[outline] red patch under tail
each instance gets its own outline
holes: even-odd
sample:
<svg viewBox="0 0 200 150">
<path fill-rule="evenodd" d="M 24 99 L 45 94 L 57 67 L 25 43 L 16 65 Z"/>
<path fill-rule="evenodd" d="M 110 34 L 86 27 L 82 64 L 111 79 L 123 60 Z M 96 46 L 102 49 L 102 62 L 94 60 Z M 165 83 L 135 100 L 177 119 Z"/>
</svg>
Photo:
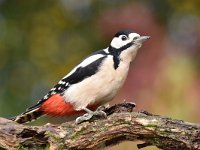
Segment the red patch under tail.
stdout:
<svg viewBox="0 0 200 150">
<path fill-rule="evenodd" d="M 59 117 L 66 116 L 72 116 L 72 115 L 84 113 L 84 111 L 79 111 L 75 110 L 72 104 L 68 102 L 65 101 L 63 97 L 59 94 L 56 94 L 52 96 L 41 105 L 39 109 L 41 111 L 45 114 L 49 115 L 50 116 L 61 116 Z M 99 106 L 97 105 L 93 105 L 88 107 L 89 109 L 94 110 Z"/>
</svg>

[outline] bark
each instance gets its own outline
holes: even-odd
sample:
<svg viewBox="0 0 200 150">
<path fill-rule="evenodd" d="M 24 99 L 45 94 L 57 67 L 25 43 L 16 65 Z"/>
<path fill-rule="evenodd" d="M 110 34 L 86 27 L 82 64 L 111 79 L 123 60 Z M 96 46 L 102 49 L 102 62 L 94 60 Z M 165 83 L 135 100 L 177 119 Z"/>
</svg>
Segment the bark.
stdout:
<svg viewBox="0 0 200 150">
<path fill-rule="evenodd" d="M 186 122 L 148 113 L 146 112 L 132 112 L 132 110 L 135 105 L 132 103 L 123 103 L 104 109 L 108 116 L 106 119 L 98 118 L 93 118 L 89 122 L 85 122 L 78 125 L 76 125 L 74 121 L 64 123 L 60 125 L 47 124 L 43 126 L 30 126 L 18 124 L 12 121 L 0 117 L 0 149 L 52 149 L 97 149 L 102 148 L 116 144 L 126 140 L 131 141 L 138 141 L 136 140 L 144 141 L 144 143 L 138 145 L 138 148 L 142 148 L 147 146 L 154 145 L 161 149 L 170 150 L 180 149 L 182 150 L 191 149 L 200 150 L 200 125 Z"/>
</svg>

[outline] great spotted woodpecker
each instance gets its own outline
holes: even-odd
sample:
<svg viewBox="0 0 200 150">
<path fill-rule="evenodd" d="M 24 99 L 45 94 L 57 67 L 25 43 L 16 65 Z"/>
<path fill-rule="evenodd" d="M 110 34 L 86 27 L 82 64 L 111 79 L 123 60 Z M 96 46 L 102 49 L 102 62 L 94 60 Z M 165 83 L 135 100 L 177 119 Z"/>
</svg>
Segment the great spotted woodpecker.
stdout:
<svg viewBox="0 0 200 150">
<path fill-rule="evenodd" d="M 86 112 L 83 116 L 81 116 L 76 119 L 76 124 L 89 119 L 94 115 L 101 115 L 106 117 L 106 113 L 99 109 L 98 107 L 112 100 L 116 94 L 122 86 L 127 76 L 130 64 L 135 57 L 138 50 L 142 45 L 143 42 L 150 38 L 147 36 L 141 36 L 138 34 L 128 30 L 122 30 L 124 31 L 117 32 L 111 42 L 110 46 L 105 49 L 100 50 L 92 54 L 87 57 L 82 61 L 70 72 L 63 78 L 35 105 L 29 108 L 23 113 L 13 118 L 13 120 L 19 123 L 25 123 L 36 119 L 43 115 L 56 116 L 71 116 L 76 114 L 80 114 Z"/>
</svg>

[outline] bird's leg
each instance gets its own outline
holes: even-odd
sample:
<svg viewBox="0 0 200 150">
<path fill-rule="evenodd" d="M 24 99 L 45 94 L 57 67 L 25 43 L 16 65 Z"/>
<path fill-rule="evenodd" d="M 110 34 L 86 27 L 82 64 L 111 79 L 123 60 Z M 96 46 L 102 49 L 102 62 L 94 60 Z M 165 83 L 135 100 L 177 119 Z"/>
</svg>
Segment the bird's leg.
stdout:
<svg viewBox="0 0 200 150">
<path fill-rule="evenodd" d="M 79 124 L 85 121 L 91 120 L 90 119 L 94 116 L 100 116 L 106 118 L 107 116 L 105 112 L 103 111 L 104 107 L 102 106 L 99 107 L 95 110 L 97 111 L 91 111 L 91 110 L 87 108 L 83 108 L 81 109 L 87 112 L 87 113 L 77 118 L 76 119 L 76 124 Z"/>
</svg>

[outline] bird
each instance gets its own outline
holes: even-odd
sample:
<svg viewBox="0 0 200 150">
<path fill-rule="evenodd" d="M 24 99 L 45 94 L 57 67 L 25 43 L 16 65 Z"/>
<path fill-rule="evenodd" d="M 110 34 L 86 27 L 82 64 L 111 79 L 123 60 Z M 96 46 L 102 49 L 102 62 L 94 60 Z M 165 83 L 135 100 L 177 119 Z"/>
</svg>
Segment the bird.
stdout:
<svg viewBox="0 0 200 150">
<path fill-rule="evenodd" d="M 99 108 L 112 100 L 123 85 L 127 77 L 131 62 L 134 60 L 139 48 L 141 47 L 144 41 L 148 40 L 151 36 L 142 36 L 130 30 L 126 29 L 120 31 L 115 34 L 110 44 L 107 48 L 99 50 L 86 57 L 65 76 L 52 88 L 50 89 L 48 93 L 37 102 L 34 106 L 30 107 L 24 112 L 12 118 L 12 120 L 20 124 L 29 122 L 35 120 L 44 115 L 56 117 L 69 117 L 75 115 L 81 115 L 75 119 L 77 124 L 89 120 L 92 116 L 98 115 L 106 117 L 106 113 Z"/>
</svg>

